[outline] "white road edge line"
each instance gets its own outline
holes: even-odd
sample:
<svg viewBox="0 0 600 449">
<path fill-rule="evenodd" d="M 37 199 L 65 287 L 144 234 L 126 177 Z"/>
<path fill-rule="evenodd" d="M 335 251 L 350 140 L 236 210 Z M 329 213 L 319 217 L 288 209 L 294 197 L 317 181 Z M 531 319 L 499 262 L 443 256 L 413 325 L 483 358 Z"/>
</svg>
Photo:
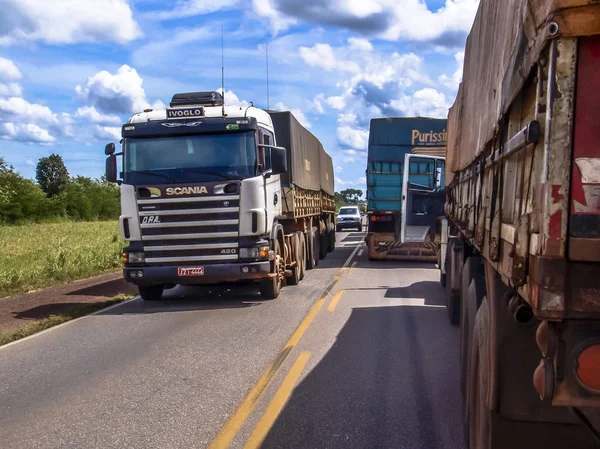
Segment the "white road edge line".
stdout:
<svg viewBox="0 0 600 449">
<path fill-rule="evenodd" d="M 90 314 L 71 320 L 44 330 L 34 334 L 4 345 L 0 347 L 0 351 L 9 347 L 40 336 L 73 323 L 88 317 L 100 314 L 124 305 L 134 301 L 141 297 L 137 296 L 130 299 L 99 310 Z"/>
<path fill-rule="evenodd" d="M 360 244 L 358 244 L 354 250 L 348 258 L 342 267 L 342 268 L 347 267 L 350 263 L 352 259 L 358 251 L 360 249 L 361 249 L 364 243 L 365 242 L 360 242 Z"/>
</svg>

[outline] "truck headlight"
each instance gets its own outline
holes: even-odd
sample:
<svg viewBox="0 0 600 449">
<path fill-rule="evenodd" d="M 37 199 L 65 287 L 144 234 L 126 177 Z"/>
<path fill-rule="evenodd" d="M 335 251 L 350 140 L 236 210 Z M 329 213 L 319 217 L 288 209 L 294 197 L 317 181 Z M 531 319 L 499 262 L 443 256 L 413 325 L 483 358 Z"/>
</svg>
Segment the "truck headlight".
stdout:
<svg viewBox="0 0 600 449">
<path fill-rule="evenodd" d="M 145 254 L 142 252 L 131 252 L 126 254 L 128 254 L 128 262 L 131 263 L 144 263 L 145 261 Z"/>
<path fill-rule="evenodd" d="M 268 245 L 263 247 L 240 248 L 239 253 L 239 257 L 242 259 L 268 259 L 269 249 Z"/>
</svg>

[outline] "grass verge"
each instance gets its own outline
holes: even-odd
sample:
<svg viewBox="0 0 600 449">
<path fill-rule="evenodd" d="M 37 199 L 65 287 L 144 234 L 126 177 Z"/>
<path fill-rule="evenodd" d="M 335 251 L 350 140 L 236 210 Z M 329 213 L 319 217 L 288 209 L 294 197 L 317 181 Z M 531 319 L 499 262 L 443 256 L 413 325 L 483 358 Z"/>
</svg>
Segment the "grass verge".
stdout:
<svg viewBox="0 0 600 449">
<path fill-rule="evenodd" d="M 118 269 L 121 265 L 121 255 L 123 244 L 118 232 L 118 221 L 106 221 L 104 222 L 77 222 L 35 223 L 18 226 L 0 226 L 0 298 L 12 295 L 98 275 Z"/>
<path fill-rule="evenodd" d="M 133 293 L 128 294 L 120 294 L 108 300 L 91 303 L 84 303 L 75 307 L 70 312 L 55 315 L 51 315 L 47 318 L 33 321 L 15 330 L 0 332 L 0 346 L 10 343 L 29 336 L 58 325 L 89 314 L 93 313 L 97 311 L 132 298 L 136 295 Z"/>
</svg>

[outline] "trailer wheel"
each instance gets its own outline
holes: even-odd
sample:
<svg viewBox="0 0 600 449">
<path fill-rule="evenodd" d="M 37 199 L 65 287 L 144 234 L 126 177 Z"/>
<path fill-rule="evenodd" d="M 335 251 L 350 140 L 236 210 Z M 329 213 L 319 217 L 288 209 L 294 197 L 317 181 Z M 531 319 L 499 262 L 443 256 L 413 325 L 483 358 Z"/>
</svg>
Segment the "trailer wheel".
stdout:
<svg viewBox="0 0 600 449">
<path fill-rule="evenodd" d="M 164 285 L 138 286 L 138 290 L 140 295 L 144 301 L 156 301 L 161 300 L 164 289 Z"/>
<path fill-rule="evenodd" d="M 327 230 L 327 226 L 322 223 L 323 224 L 322 228 L 324 229 L 323 233 L 320 233 L 319 250 L 319 259 L 324 259 L 326 256 L 328 251 L 329 245 L 329 233 Z"/>
<path fill-rule="evenodd" d="M 320 252 L 320 243 L 321 239 L 319 229 L 318 227 L 313 227 L 312 233 L 313 237 L 313 253 L 314 267 L 317 267 L 319 263 L 320 257 L 319 258 Z"/>
<path fill-rule="evenodd" d="M 471 348 L 472 354 L 468 384 L 469 392 L 469 402 L 468 417 L 469 431 L 466 435 L 470 449 L 489 449 L 491 445 L 491 413 L 487 404 L 487 396 L 489 377 L 489 309 L 488 300 L 484 298 L 476 317 L 473 333 L 473 339 Z"/>
<path fill-rule="evenodd" d="M 274 245 L 275 258 L 272 263 L 272 272 L 276 276 L 263 280 L 260 284 L 260 295 L 266 299 L 275 299 L 279 296 L 285 269 L 285 261 L 282 254 L 279 240 L 275 240 Z"/>
<path fill-rule="evenodd" d="M 312 230 L 308 230 L 306 233 L 307 238 L 306 243 L 306 270 L 310 270 L 314 269 L 316 265 L 314 256 L 315 252 L 315 238 Z"/>
<path fill-rule="evenodd" d="M 291 269 L 292 275 L 289 277 L 287 277 L 287 285 L 298 285 L 300 278 L 301 265 L 300 260 L 300 250 L 299 239 L 297 234 L 292 236 L 291 260 L 295 261 L 296 263 Z"/>
<path fill-rule="evenodd" d="M 335 250 L 336 242 L 336 233 L 335 228 L 332 224 L 331 226 L 330 236 L 329 243 L 329 252 L 333 252 Z"/>
<path fill-rule="evenodd" d="M 304 237 L 304 233 L 300 231 L 297 232 L 299 243 L 299 252 L 298 261 L 300 265 L 300 273 L 299 278 L 300 280 L 304 279 L 306 268 L 306 242 Z"/>
</svg>

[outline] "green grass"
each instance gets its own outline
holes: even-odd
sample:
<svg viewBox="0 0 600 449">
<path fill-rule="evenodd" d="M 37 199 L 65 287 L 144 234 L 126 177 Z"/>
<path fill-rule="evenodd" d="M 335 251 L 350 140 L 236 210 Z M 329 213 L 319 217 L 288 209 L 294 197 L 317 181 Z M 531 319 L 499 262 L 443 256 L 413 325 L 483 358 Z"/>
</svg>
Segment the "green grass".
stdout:
<svg viewBox="0 0 600 449">
<path fill-rule="evenodd" d="M 112 271 L 121 266 L 121 254 L 123 243 L 119 235 L 117 221 L 107 222 L 67 222 L 36 224 L 30 224 L 19 226 L 0 226 L 0 298 L 19 293 L 43 288 L 70 281 L 90 277 Z"/>
<path fill-rule="evenodd" d="M 0 332 L 0 346 L 10 343 L 74 319 L 84 316 L 115 304 L 122 302 L 135 296 L 134 294 L 120 294 L 111 299 L 93 303 L 83 304 L 75 306 L 70 312 L 56 315 L 51 315 L 47 318 L 30 322 L 17 330 Z"/>
</svg>

